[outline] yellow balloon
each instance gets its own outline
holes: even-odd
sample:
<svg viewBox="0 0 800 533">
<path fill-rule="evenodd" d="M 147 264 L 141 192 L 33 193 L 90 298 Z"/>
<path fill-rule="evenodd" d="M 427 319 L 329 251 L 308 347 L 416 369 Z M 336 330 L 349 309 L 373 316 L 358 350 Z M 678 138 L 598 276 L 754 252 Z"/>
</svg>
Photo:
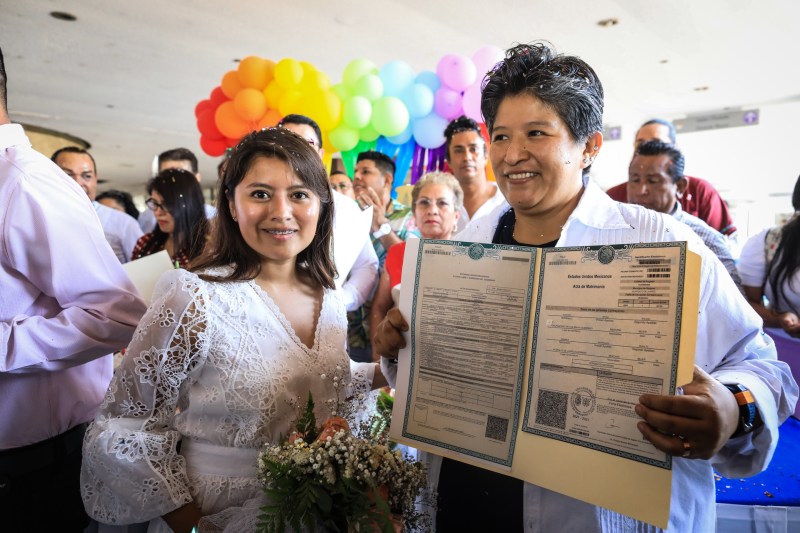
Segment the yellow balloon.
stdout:
<svg viewBox="0 0 800 533">
<path fill-rule="evenodd" d="M 338 97 L 331 91 L 316 91 L 308 95 L 308 115 L 317 122 L 321 129 L 331 130 L 338 126 L 341 119 L 341 114 L 342 106 Z"/>
<path fill-rule="evenodd" d="M 279 112 L 283 116 L 299 112 L 300 102 L 302 95 L 299 91 L 291 90 L 284 93 L 280 99 L 278 107 Z"/>
<path fill-rule="evenodd" d="M 280 99 L 283 95 L 285 91 L 275 80 L 269 83 L 263 92 L 267 102 L 267 106 L 272 109 L 277 109 L 279 105 Z"/>
<path fill-rule="evenodd" d="M 274 78 L 284 90 L 292 90 L 297 88 L 303 77 L 304 71 L 302 66 L 296 59 L 286 58 L 278 62 L 275 67 Z"/>
</svg>

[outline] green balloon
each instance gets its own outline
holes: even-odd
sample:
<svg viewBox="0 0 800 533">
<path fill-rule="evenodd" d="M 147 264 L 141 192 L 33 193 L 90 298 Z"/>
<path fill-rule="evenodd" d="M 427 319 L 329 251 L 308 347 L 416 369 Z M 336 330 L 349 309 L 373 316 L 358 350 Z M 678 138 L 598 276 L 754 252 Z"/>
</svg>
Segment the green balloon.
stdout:
<svg viewBox="0 0 800 533">
<path fill-rule="evenodd" d="M 358 131 L 342 125 L 332 130 L 329 134 L 329 138 L 334 147 L 341 151 L 348 151 L 353 149 L 359 141 L 359 135 Z"/>
<path fill-rule="evenodd" d="M 370 142 L 377 140 L 380 134 L 372 125 L 367 125 L 359 131 L 360 140 Z"/>
<path fill-rule="evenodd" d="M 383 93 L 383 83 L 377 75 L 373 74 L 367 74 L 358 79 L 352 87 L 354 94 L 362 96 L 371 102 L 381 97 Z"/>
<path fill-rule="evenodd" d="M 338 83 L 331 87 L 331 91 L 338 96 L 343 103 L 349 99 L 352 95 L 351 90 L 342 83 Z"/>
<path fill-rule="evenodd" d="M 353 87 L 360 78 L 368 74 L 378 74 L 378 69 L 376 65 L 367 59 L 354 59 L 344 68 L 342 79 L 344 84 L 349 87 Z"/>
<path fill-rule="evenodd" d="M 356 95 L 345 101 L 342 116 L 342 120 L 345 125 L 356 130 L 359 130 L 370 123 L 370 119 L 372 114 L 372 106 L 370 102 L 362 96 Z"/>
<path fill-rule="evenodd" d="M 373 105 L 371 124 L 380 134 L 386 137 L 391 137 L 400 134 L 407 128 L 409 121 L 409 114 L 407 108 L 399 98 L 389 96 L 381 98 L 375 101 Z"/>
</svg>

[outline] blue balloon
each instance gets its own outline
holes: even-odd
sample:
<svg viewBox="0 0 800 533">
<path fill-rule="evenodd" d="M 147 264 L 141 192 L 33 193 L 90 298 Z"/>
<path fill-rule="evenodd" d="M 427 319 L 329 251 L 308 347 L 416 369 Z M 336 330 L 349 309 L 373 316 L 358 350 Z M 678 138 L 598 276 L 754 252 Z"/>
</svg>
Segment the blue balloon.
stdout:
<svg viewBox="0 0 800 533">
<path fill-rule="evenodd" d="M 443 145 L 445 141 L 444 131 L 448 124 L 447 120 L 438 115 L 434 111 L 427 116 L 414 121 L 413 130 L 414 137 L 417 143 L 424 148 L 429 149 L 437 148 Z"/>
<path fill-rule="evenodd" d="M 411 118 L 420 118 L 426 116 L 433 110 L 434 102 L 434 92 L 426 85 L 419 83 L 415 83 L 404 92 L 402 99 L 407 108 Z"/>
<path fill-rule="evenodd" d="M 436 73 L 429 71 L 421 71 L 417 76 L 415 80 L 416 84 L 421 84 L 427 86 L 434 93 L 441 87 L 441 83 Z"/>
<path fill-rule="evenodd" d="M 387 63 L 380 69 L 379 76 L 383 83 L 384 87 L 384 96 L 394 96 L 399 97 L 408 87 L 414 83 L 414 72 L 411 66 L 403 61 L 395 60 Z"/>
<path fill-rule="evenodd" d="M 410 120 L 408 126 L 404 131 L 397 135 L 386 138 L 389 142 L 395 145 L 401 145 L 406 143 L 412 138 L 413 130 L 413 120 Z"/>
</svg>

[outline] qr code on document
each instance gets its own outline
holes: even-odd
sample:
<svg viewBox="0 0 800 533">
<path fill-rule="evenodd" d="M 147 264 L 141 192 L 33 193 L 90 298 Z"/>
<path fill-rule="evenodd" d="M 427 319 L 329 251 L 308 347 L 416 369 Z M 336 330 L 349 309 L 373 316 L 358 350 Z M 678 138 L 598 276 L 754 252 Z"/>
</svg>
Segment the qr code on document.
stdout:
<svg viewBox="0 0 800 533">
<path fill-rule="evenodd" d="M 565 393 L 543 390 L 539 390 L 536 415 L 536 424 L 562 429 L 565 429 L 566 424 L 567 410 L 569 395 Z"/>
</svg>

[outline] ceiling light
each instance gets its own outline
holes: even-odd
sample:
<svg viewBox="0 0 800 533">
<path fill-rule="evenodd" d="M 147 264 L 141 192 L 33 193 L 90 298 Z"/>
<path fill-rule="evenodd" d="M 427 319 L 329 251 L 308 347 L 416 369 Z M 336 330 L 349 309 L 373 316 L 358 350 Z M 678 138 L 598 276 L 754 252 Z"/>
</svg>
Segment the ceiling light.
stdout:
<svg viewBox="0 0 800 533">
<path fill-rule="evenodd" d="M 71 13 L 56 11 L 52 11 L 54 12 L 50 12 L 50 16 L 56 19 L 64 21 L 76 21 L 77 17 Z"/>
<path fill-rule="evenodd" d="M 669 60 L 667 59 L 664 59 L 660 60 L 661 65 L 662 64 L 664 64 L 668 63 Z"/>
<path fill-rule="evenodd" d="M 697 86 L 699 87 L 695 87 L 693 90 L 697 92 L 701 92 L 708 91 L 710 87 L 706 86 Z"/>
<path fill-rule="evenodd" d="M 241 62 L 241 59 L 237 58 L 234 58 L 233 61 L 234 63 L 238 63 Z"/>
<path fill-rule="evenodd" d="M 609 27 L 617 25 L 620 21 L 616 18 L 609 18 L 598 21 L 597 24 L 602 27 Z"/>
</svg>

